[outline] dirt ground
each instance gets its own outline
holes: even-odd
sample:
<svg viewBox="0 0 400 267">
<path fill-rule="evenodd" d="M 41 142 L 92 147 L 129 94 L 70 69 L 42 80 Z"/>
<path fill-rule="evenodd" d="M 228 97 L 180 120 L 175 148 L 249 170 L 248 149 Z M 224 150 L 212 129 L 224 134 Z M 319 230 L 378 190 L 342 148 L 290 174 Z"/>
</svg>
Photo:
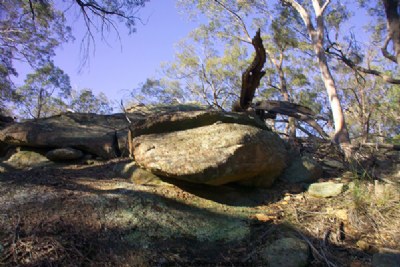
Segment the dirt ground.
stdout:
<svg viewBox="0 0 400 267">
<path fill-rule="evenodd" d="M 310 266 L 371 266 L 372 258 L 375 253 L 400 250 L 400 204 L 398 187 L 386 187 L 378 192 L 377 184 L 368 180 L 347 181 L 342 177 L 341 181 L 346 183 L 346 191 L 336 197 L 323 199 L 310 197 L 300 185 L 286 185 L 278 182 L 269 190 L 253 189 L 236 186 L 211 187 L 173 182 L 147 181 L 138 184 L 119 176 L 114 170 L 117 165 L 129 161 L 128 158 L 93 163 L 93 165 L 72 165 L 54 168 L 46 167 L 0 174 L 0 266 L 269 266 L 260 255 L 264 248 L 273 241 L 284 237 L 293 236 L 307 242 L 310 248 Z"/>
</svg>

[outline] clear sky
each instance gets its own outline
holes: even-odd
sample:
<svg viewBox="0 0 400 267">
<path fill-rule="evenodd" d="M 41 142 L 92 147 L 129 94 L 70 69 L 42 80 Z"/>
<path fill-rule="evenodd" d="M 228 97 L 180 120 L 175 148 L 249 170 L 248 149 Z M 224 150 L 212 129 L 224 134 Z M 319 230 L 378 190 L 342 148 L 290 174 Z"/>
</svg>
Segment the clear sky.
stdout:
<svg viewBox="0 0 400 267">
<path fill-rule="evenodd" d="M 121 43 L 113 33 L 107 38 L 107 42 L 101 41 L 100 34 L 96 41 L 95 54 L 90 56 L 90 64 L 86 66 L 79 72 L 82 59 L 80 51 L 80 44 L 85 27 L 81 20 L 73 24 L 73 34 L 76 39 L 74 42 L 63 44 L 61 48 L 56 50 L 55 64 L 62 69 L 70 76 L 71 84 L 74 89 L 90 88 L 96 93 L 103 92 L 111 99 L 120 100 L 127 94 L 125 90 L 133 89 L 149 77 L 155 76 L 161 62 L 173 60 L 174 44 L 187 35 L 191 30 L 195 28 L 196 24 L 190 21 L 179 13 L 174 0 L 152 0 L 140 11 L 139 15 L 146 24 L 137 23 L 137 32 L 129 35 L 124 25 L 119 24 L 119 31 L 121 38 Z M 22 83 L 27 72 L 19 69 L 20 75 L 17 82 Z"/>
<path fill-rule="evenodd" d="M 91 88 L 95 93 L 104 92 L 110 99 L 119 101 L 128 95 L 128 91 L 138 87 L 140 83 L 153 76 L 157 76 L 157 72 L 160 68 L 161 62 L 172 60 L 174 55 L 174 44 L 188 35 L 187 34 L 198 25 L 179 13 L 175 0 L 150 0 L 139 14 L 145 24 L 137 23 L 137 32 L 129 35 L 124 24 L 118 24 L 121 40 L 120 42 L 114 33 L 107 37 L 106 41 L 102 41 L 99 33 L 96 37 L 95 48 L 90 56 L 90 63 L 80 71 L 82 56 L 80 50 L 81 40 L 86 28 L 82 20 L 78 20 L 72 24 L 75 41 L 64 44 L 56 50 L 55 64 L 66 72 L 70 77 L 73 89 Z M 25 67 L 18 64 L 16 66 L 19 73 L 17 84 L 22 84 L 28 71 Z M 67 16 L 70 21 L 74 20 L 74 12 L 68 11 Z"/>
</svg>

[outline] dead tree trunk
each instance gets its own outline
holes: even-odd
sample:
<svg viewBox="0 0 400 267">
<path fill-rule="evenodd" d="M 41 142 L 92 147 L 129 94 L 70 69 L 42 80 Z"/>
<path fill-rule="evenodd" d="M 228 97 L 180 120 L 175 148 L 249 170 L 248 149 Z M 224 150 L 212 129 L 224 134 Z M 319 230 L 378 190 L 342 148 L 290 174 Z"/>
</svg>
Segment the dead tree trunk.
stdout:
<svg viewBox="0 0 400 267">
<path fill-rule="evenodd" d="M 260 83 L 261 78 L 265 75 L 265 71 L 262 70 L 266 61 L 266 54 L 260 34 L 260 28 L 256 33 L 256 34 L 252 40 L 252 43 L 255 49 L 256 53 L 252 63 L 246 70 L 242 75 L 242 85 L 240 99 L 240 109 L 245 110 L 250 107 L 251 104 L 254 97 L 255 92 Z"/>
</svg>

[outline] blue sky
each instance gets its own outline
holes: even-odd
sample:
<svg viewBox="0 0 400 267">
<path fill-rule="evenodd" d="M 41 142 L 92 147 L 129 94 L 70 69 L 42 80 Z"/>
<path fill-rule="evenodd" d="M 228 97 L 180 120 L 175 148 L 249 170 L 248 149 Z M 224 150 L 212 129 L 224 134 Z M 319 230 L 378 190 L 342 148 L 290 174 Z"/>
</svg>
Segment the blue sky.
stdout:
<svg viewBox="0 0 400 267">
<path fill-rule="evenodd" d="M 62 69 L 70 76 L 73 89 L 91 88 L 96 93 L 104 92 L 110 99 L 119 101 L 128 95 L 128 91 L 137 87 L 148 78 L 157 75 L 161 62 L 170 61 L 174 56 L 174 44 L 188 35 L 187 34 L 198 25 L 179 13 L 175 0 L 150 0 L 138 15 L 145 21 L 145 26 L 138 22 L 137 27 L 137 32 L 129 35 L 123 23 L 119 25 L 120 42 L 115 33 L 111 33 L 105 41 L 101 40 L 100 34 L 96 35 L 95 49 L 90 56 L 90 63 L 80 70 L 82 59 L 80 48 L 81 41 L 86 28 L 82 20 L 78 20 L 72 24 L 76 41 L 64 44 L 56 50 L 55 64 Z M 17 65 L 19 76 L 16 84 L 22 84 L 28 70 L 22 66 Z M 70 21 L 75 19 L 74 12 L 69 11 L 67 14 Z"/>
<path fill-rule="evenodd" d="M 137 32 L 129 35 L 124 25 L 119 23 L 119 33 L 121 37 L 121 42 L 113 32 L 107 37 L 106 42 L 101 40 L 100 34 L 96 36 L 96 48 L 90 56 L 90 63 L 80 71 L 80 66 L 82 62 L 82 56 L 80 52 L 80 47 L 85 28 L 83 22 L 78 20 L 72 24 L 75 41 L 67 44 L 56 50 L 55 64 L 62 69 L 70 76 L 71 84 L 74 89 L 91 88 L 95 93 L 103 92 L 111 99 L 120 100 L 127 95 L 127 90 L 135 88 L 148 78 L 156 75 L 161 62 L 172 60 L 174 55 L 174 44 L 187 35 L 197 25 L 180 14 L 174 0 L 152 0 L 140 11 L 139 15 L 146 24 L 137 23 Z M 22 83 L 28 70 L 22 66 L 17 66 L 20 75 L 16 83 Z M 68 19 L 74 20 L 74 12 L 68 12 Z"/>
</svg>

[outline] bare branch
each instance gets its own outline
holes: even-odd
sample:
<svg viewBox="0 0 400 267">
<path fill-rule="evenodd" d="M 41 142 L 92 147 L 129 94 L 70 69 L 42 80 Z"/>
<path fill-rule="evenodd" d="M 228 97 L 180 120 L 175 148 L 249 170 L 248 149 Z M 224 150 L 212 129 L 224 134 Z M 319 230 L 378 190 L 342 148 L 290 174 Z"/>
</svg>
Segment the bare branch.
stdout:
<svg viewBox="0 0 400 267">
<path fill-rule="evenodd" d="M 280 0 L 285 4 L 287 4 L 293 7 L 300 15 L 303 21 L 307 28 L 307 30 L 310 36 L 315 30 L 309 15 L 303 6 L 299 4 L 296 0 Z"/>
<path fill-rule="evenodd" d="M 31 11 L 32 15 L 32 19 L 34 22 L 35 18 L 35 13 L 33 5 L 32 0 L 29 0 L 30 11 Z"/>
<path fill-rule="evenodd" d="M 330 2 L 330 0 L 327 0 L 324 4 L 321 9 L 321 14 L 323 14 Z"/>
<path fill-rule="evenodd" d="M 392 61 L 395 63 L 397 63 L 396 57 L 395 56 L 390 54 L 387 50 L 387 47 L 391 39 L 392 38 L 388 35 L 386 38 L 384 43 L 381 49 L 381 51 L 383 55 L 383 56 Z"/>
<path fill-rule="evenodd" d="M 384 73 L 377 70 L 372 69 L 363 67 L 355 64 L 352 60 L 347 57 L 340 48 L 338 48 L 336 43 L 331 43 L 331 44 L 326 50 L 327 53 L 334 56 L 339 60 L 346 64 L 349 67 L 355 71 L 357 72 L 355 73 L 361 72 L 366 74 L 370 74 L 381 78 L 386 82 L 392 84 L 400 84 L 400 79 L 397 79 L 385 74 Z M 330 50 L 332 49 L 336 51 L 334 51 Z"/>
<path fill-rule="evenodd" d="M 221 6 L 230 13 L 234 16 L 239 23 L 245 33 L 248 40 L 249 43 L 250 41 L 250 44 L 252 39 L 243 20 L 237 13 L 230 9 L 225 5 L 218 0 L 214 0 L 217 4 Z"/>
</svg>

